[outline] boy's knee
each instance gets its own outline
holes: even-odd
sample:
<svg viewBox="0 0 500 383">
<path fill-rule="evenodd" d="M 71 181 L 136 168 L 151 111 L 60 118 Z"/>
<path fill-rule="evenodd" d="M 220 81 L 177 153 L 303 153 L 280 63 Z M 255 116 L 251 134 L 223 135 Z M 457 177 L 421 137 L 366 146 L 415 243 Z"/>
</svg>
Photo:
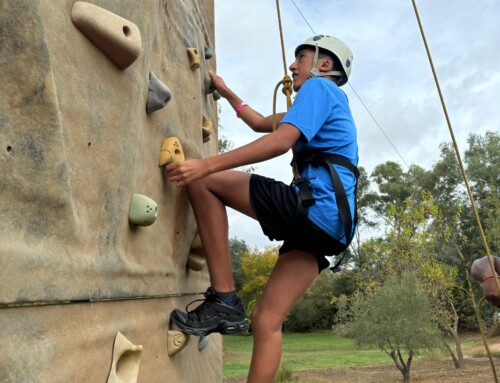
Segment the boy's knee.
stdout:
<svg viewBox="0 0 500 383">
<path fill-rule="evenodd" d="M 189 196 L 195 196 L 200 193 L 203 189 L 206 189 L 205 180 L 204 178 L 197 180 L 190 183 L 186 185 L 186 190 Z"/>
<path fill-rule="evenodd" d="M 261 330 L 265 329 L 273 331 L 276 330 L 281 330 L 281 327 L 284 320 L 284 317 L 283 317 L 273 310 L 265 307 L 261 304 L 258 303 L 252 311 L 251 316 L 252 325 L 253 327 Z"/>
</svg>

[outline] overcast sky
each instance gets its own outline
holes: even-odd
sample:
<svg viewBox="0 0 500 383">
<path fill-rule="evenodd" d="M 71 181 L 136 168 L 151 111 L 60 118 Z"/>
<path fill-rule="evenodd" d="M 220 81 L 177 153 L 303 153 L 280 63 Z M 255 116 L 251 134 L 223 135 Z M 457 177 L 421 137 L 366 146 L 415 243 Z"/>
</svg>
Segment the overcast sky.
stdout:
<svg viewBox="0 0 500 383">
<path fill-rule="evenodd" d="M 411 0 L 293 0 L 311 26 L 308 25 L 291 0 L 279 0 L 285 44 L 287 67 L 292 63 L 295 47 L 313 34 L 327 34 L 340 38 L 351 47 L 354 57 L 352 74 L 348 84 L 342 87 L 348 96 L 358 131 L 360 164 L 370 173 L 375 166 L 389 160 L 398 162 L 406 169 L 406 164 L 417 164 L 429 170 L 439 158 L 439 145 L 451 139 L 418 26 Z M 500 0 L 418 0 L 417 5 L 457 141 L 462 155 L 467 147 L 466 139 L 469 134 L 500 130 Z M 272 98 L 275 85 L 283 78 L 284 73 L 275 0 L 215 0 L 215 21 L 217 72 L 242 99 L 264 115 L 272 114 Z M 259 137 L 237 118 L 233 110 L 225 100 L 220 99 L 221 112 L 219 124 L 222 128 L 222 134 L 238 147 Z M 236 236 L 246 241 L 249 246 L 261 248 L 279 243 L 269 241 L 262 233 L 258 224 L 234 211 L 229 211 L 230 237 Z M 256 165 L 256 172 L 288 183 L 291 179 L 290 161 L 291 155 L 287 155 Z M 285 98 L 280 89 L 278 96 L 278 111 L 286 111 Z M 395 150 L 362 104 L 360 98 L 398 151 Z"/>
</svg>

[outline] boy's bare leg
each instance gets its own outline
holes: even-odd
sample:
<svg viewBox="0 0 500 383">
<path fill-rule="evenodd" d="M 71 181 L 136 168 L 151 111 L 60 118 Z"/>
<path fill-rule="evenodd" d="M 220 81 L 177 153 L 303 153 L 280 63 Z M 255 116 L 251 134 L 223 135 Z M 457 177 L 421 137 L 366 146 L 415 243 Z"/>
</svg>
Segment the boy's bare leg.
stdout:
<svg viewBox="0 0 500 383">
<path fill-rule="evenodd" d="M 272 383 L 280 362 L 282 347 L 282 336 L 281 332 L 282 324 L 289 312 L 315 279 L 318 274 L 318 266 L 316 258 L 309 252 L 293 250 L 280 256 L 271 274 L 266 287 L 252 314 L 252 325 L 254 341 L 251 365 L 247 383 Z"/>
<path fill-rule="evenodd" d="M 229 257 L 227 206 L 239 211 L 253 218 L 257 218 L 251 206 L 249 193 L 250 173 L 235 171 L 225 171 L 212 174 L 188 185 L 187 190 L 191 204 L 193 208 L 199 232 L 202 242 L 210 275 L 211 285 L 217 292 L 226 292 L 234 290 L 234 284 Z"/>
</svg>

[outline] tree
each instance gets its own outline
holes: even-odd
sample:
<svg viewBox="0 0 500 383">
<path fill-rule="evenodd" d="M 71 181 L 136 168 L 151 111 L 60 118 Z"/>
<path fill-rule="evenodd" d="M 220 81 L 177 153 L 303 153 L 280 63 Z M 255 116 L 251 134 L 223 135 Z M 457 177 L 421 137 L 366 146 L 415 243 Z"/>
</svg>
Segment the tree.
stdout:
<svg viewBox="0 0 500 383">
<path fill-rule="evenodd" d="M 305 332 L 320 329 L 330 329 L 335 317 L 337 309 L 333 303 L 335 300 L 336 286 L 339 285 L 335 282 L 342 277 L 338 274 L 343 274 L 347 275 L 348 273 L 334 273 L 326 271 L 319 274 L 310 287 L 297 303 L 288 316 L 283 326 L 283 331 L 290 332 Z M 344 277 L 341 281 L 345 281 Z M 352 293 L 352 289 L 348 292 Z"/>
<path fill-rule="evenodd" d="M 249 249 L 245 241 L 236 237 L 234 237 L 229 239 L 229 248 L 231 264 L 235 286 L 238 293 L 241 289 L 244 282 L 243 273 L 241 263 L 241 261 L 245 253 L 249 251 Z"/>
<path fill-rule="evenodd" d="M 263 290 L 267 283 L 270 274 L 278 258 L 278 247 L 270 247 L 261 252 L 257 249 L 250 251 L 244 253 L 241 263 L 244 282 L 239 294 L 246 304 L 246 312 L 248 317 L 251 317 L 251 313 L 261 295 Z"/>
<path fill-rule="evenodd" d="M 458 312 L 462 323 L 468 323 L 472 326 L 477 326 L 475 312 L 471 306 L 475 304 L 472 286 L 468 276 L 468 271 L 473 260 L 480 256 L 484 255 L 484 248 L 458 163 L 455 151 L 451 144 L 441 144 L 441 158 L 434 166 L 432 170 L 434 183 L 431 189 L 434 199 L 442 212 L 443 218 L 452 233 L 448 248 L 443 261 L 459 268 L 460 272 L 457 276 L 459 287 L 468 293 L 462 295 L 471 298 L 472 305 L 465 306 L 465 298 Z M 464 162 L 469 182 L 490 250 L 494 254 L 500 252 L 500 199 L 499 194 L 500 178 L 500 134 L 496 132 L 487 132 L 483 135 L 470 135 L 468 139 L 468 147 L 464 155 Z M 458 209 L 461 213 L 458 222 L 455 217 Z"/>
<path fill-rule="evenodd" d="M 371 291 L 381 286 L 388 277 L 400 276 L 409 271 L 414 271 L 427 294 L 433 309 L 433 319 L 443 331 L 452 335 L 455 342 L 456 357 L 451 348 L 447 348 L 457 368 L 462 367 L 464 363 L 458 331 L 459 316 L 457 311 L 456 298 L 459 297 L 456 278 L 457 274 L 457 268 L 442 262 L 444 254 L 448 248 L 448 244 L 451 234 L 449 227 L 445 225 L 439 210 L 429 193 L 422 192 L 419 203 L 409 198 L 403 203 L 398 206 L 391 204 L 386 213 L 387 226 L 384 238 L 377 238 L 366 241 L 363 245 L 364 251 L 367 256 L 364 264 L 358 274 L 358 285 L 365 291 Z"/>
<path fill-rule="evenodd" d="M 406 272 L 399 277 L 392 276 L 380 287 L 365 296 L 359 293 L 355 297 L 350 313 L 353 320 L 337 327 L 337 331 L 342 335 L 353 337 L 359 346 L 376 346 L 389 355 L 402 374 L 404 382 L 410 382 L 410 369 L 413 358 L 419 351 L 437 348 L 441 341 L 437 325 L 433 320 L 432 308 L 425 292 L 414 273 Z M 340 314 L 346 316 L 346 311 Z"/>
</svg>

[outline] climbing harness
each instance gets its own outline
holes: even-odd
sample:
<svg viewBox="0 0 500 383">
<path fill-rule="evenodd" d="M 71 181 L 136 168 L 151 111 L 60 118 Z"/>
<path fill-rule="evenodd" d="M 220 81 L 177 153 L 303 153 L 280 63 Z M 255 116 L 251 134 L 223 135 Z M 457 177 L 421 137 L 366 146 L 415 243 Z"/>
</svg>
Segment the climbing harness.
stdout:
<svg viewBox="0 0 500 383">
<path fill-rule="evenodd" d="M 357 209 L 357 187 L 359 175 L 358 168 L 344 157 L 325 153 L 312 153 L 302 152 L 294 154 L 291 164 L 294 175 L 293 184 L 299 188 L 299 196 L 297 216 L 299 220 L 307 221 L 309 207 L 315 202 L 308 180 L 299 176 L 306 165 L 313 164 L 321 164 L 327 166 L 331 176 L 339 213 L 344 230 L 346 244 L 342 245 L 340 241 L 342 256 L 331 269 L 334 273 L 340 271 L 340 265 L 344 258 L 348 247 L 353 237 L 353 225 L 355 229 L 358 220 Z M 296 49 L 295 53 L 304 46 L 312 46 L 315 50 L 313 64 L 309 78 L 320 76 L 341 76 L 338 85 L 340 86 L 346 83 L 351 72 L 352 52 L 343 42 L 330 36 L 318 35 L 307 40 Z M 285 77 L 275 86 L 273 100 L 273 131 L 276 131 L 276 96 L 279 86 L 283 84 L 283 91 L 287 99 L 287 111 L 291 106 L 291 95 L 293 91 L 292 80 L 287 74 L 287 69 L 281 20 L 279 4 L 279 0 L 276 0 L 277 12 Z M 342 166 L 352 172 L 356 176 L 354 217 L 352 217 L 349 202 L 342 182 L 336 170 L 334 165 Z M 319 55 L 320 48 L 324 48 L 338 58 L 342 66 L 343 71 L 331 71 L 320 74 L 316 67 Z"/>
<path fill-rule="evenodd" d="M 294 171 L 294 179 L 293 184 L 298 187 L 299 191 L 298 211 L 297 215 L 298 219 L 307 221 L 309 207 L 315 203 L 311 188 L 308 179 L 300 176 L 305 167 L 312 164 L 325 166 L 329 169 L 335 194 L 338 209 L 345 236 L 346 243 L 341 247 L 342 256 L 331 269 L 334 272 L 340 272 L 340 265 L 345 257 L 346 251 L 352 240 L 353 234 L 353 227 L 355 228 L 358 222 L 357 205 L 357 189 L 359 174 L 359 169 L 347 159 L 342 156 L 318 152 L 306 152 L 295 153 L 291 165 Z M 354 217 L 352 217 L 350 206 L 344 186 L 336 170 L 334 165 L 338 165 L 347 169 L 355 175 L 356 180 L 354 196 Z"/>
</svg>

